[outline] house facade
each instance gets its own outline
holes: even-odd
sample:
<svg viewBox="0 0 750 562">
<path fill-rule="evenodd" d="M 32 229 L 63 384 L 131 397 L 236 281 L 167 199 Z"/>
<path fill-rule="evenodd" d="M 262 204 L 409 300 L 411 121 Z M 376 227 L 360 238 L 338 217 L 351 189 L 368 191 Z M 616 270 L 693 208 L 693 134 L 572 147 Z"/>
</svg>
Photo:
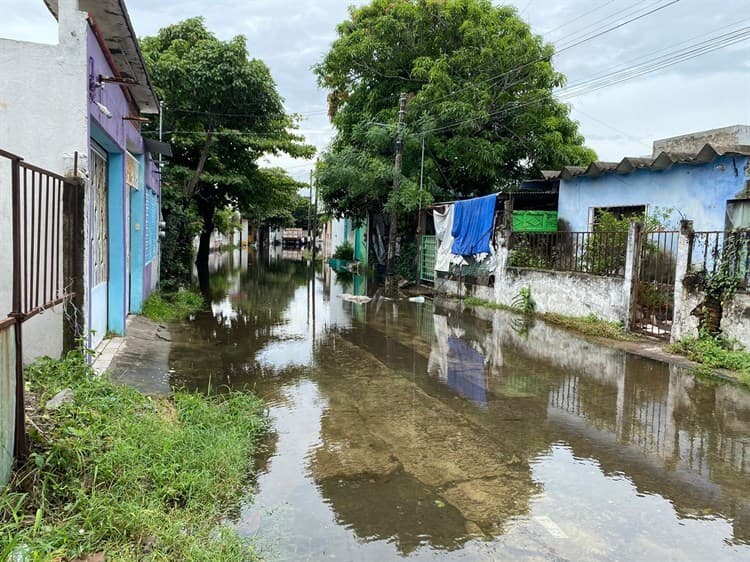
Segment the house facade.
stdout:
<svg viewBox="0 0 750 562">
<path fill-rule="evenodd" d="M 750 126 L 735 126 L 655 141 L 651 157 L 625 158 L 619 162 L 596 162 L 587 167 L 567 167 L 553 174 L 560 180 L 558 211 L 558 217 L 565 229 L 575 232 L 591 231 L 598 210 L 608 210 L 618 214 L 632 214 L 643 213 L 664 215 L 667 223 L 675 229 L 683 217 L 692 220 L 696 231 L 716 231 L 750 227 Z"/>
<path fill-rule="evenodd" d="M 95 348 L 108 333 L 124 334 L 127 314 L 140 311 L 142 304 L 159 281 L 160 177 L 157 152 L 166 152 L 163 144 L 144 138 L 140 129 L 145 116 L 155 116 L 160 110 L 124 3 L 120 0 L 44 0 L 58 24 L 58 44 L 50 45 L 0 39 L 0 147 L 24 158 L 28 162 L 65 177 L 78 177 L 84 179 L 84 194 L 83 294 L 79 301 L 81 309 L 76 311 L 91 347 Z M 26 362 L 40 355 L 58 356 L 62 350 L 62 306 L 29 321 L 24 352 Z M 11 220 L 9 206 L 0 201 L 0 228 L 8 230 Z M 7 271 L 0 280 L 0 305 L 8 309 Z M 0 251 L 3 263 L 10 263 L 5 242 Z"/>
</svg>

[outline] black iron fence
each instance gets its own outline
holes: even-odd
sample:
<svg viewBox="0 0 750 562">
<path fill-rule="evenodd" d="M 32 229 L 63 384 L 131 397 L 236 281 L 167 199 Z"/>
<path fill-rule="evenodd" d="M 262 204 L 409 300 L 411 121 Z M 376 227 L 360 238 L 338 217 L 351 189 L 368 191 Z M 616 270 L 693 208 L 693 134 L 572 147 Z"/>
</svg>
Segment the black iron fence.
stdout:
<svg viewBox="0 0 750 562">
<path fill-rule="evenodd" d="M 689 247 L 688 272 L 700 274 L 707 278 L 703 281 L 732 282 L 737 285 L 738 289 L 747 291 L 750 287 L 750 229 L 740 229 L 732 232 L 716 231 L 693 232 L 689 236 L 690 249 Z"/>
<path fill-rule="evenodd" d="M 511 234 L 508 266 L 588 273 L 596 275 L 624 277 L 627 248 L 628 231 L 613 231 L 569 232 L 563 231 L 550 233 L 527 233 L 515 232 Z"/>
</svg>

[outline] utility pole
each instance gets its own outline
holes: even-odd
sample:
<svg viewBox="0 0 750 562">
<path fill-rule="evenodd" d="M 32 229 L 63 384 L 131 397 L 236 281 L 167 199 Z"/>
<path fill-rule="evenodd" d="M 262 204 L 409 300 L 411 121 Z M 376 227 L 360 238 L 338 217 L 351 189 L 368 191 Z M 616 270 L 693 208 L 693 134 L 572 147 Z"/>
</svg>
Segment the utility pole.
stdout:
<svg viewBox="0 0 750 562">
<path fill-rule="evenodd" d="M 396 294 L 397 290 L 394 270 L 398 221 L 397 195 L 399 190 L 403 156 L 403 130 L 405 121 L 407 98 L 407 93 L 401 93 L 399 101 L 399 111 L 393 184 L 391 195 L 391 200 L 392 206 L 390 214 L 390 222 L 386 269 L 386 293 L 392 295 Z"/>
<path fill-rule="evenodd" d="M 310 172 L 308 204 L 307 232 L 308 236 L 308 242 L 311 238 L 311 232 L 312 234 L 311 225 L 312 201 L 313 172 L 311 168 Z"/>
</svg>

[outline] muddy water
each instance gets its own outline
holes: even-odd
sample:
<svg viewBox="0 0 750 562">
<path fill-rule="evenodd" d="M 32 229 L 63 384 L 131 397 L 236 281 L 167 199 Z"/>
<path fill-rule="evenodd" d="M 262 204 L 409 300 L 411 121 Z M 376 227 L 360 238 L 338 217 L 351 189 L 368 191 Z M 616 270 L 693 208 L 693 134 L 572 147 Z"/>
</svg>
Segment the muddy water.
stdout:
<svg viewBox="0 0 750 562">
<path fill-rule="evenodd" d="M 242 533 L 255 538 L 262 554 L 269 560 L 637 560 L 750 560 L 750 394 L 733 386 L 708 384 L 674 368 L 592 344 L 541 323 L 527 325 L 502 312 L 467 313 L 450 304 L 374 301 L 363 306 L 339 299 L 342 292 L 364 294 L 372 290 L 364 278 L 341 279 L 325 267 L 312 275 L 303 263 L 279 260 L 254 262 L 238 255 L 217 257 L 211 282 L 213 308 L 176 332 L 171 359 L 174 386 L 252 388 L 268 401 L 274 426 L 257 460 L 253 491 L 236 523 Z"/>
</svg>

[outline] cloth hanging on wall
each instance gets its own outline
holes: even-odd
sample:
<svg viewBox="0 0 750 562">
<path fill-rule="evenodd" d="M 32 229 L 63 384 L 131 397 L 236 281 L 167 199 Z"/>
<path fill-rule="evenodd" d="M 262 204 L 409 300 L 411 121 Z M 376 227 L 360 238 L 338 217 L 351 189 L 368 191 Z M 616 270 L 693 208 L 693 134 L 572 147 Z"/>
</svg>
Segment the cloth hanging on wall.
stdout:
<svg viewBox="0 0 750 562">
<path fill-rule="evenodd" d="M 454 239 L 451 233 L 453 225 L 454 215 L 454 206 L 451 204 L 445 206 L 442 214 L 437 208 L 433 212 L 433 216 L 436 234 L 436 238 L 438 242 L 435 260 L 435 270 L 442 272 L 449 272 L 452 263 L 465 263 L 462 257 L 452 255 L 452 250 Z"/>
<path fill-rule="evenodd" d="M 457 255 L 473 255 L 491 252 L 490 244 L 494 222 L 497 194 L 492 194 L 487 196 L 455 202 L 454 208 L 453 226 L 451 232 L 454 239 L 451 252 Z"/>
</svg>

